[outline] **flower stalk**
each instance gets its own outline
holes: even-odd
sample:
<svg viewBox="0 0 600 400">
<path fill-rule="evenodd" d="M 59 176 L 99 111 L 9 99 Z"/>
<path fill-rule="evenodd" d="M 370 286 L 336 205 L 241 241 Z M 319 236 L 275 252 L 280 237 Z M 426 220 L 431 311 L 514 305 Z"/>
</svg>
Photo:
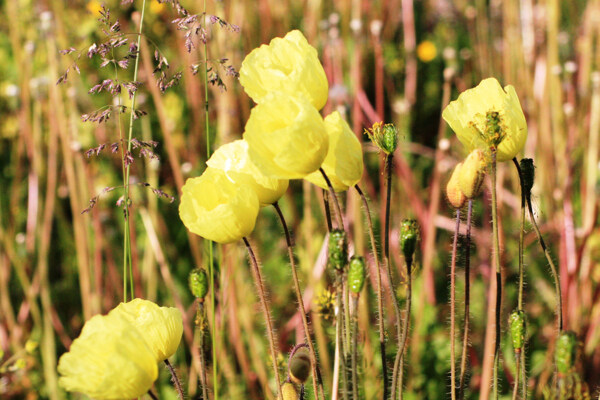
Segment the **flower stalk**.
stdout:
<svg viewBox="0 0 600 400">
<path fill-rule="evenodd" d="M 466 233 L 465 244 L 465 288 L 464 325 L 462 349 L 460 372 L 459 379 L 459 399 L 464 399 L 466 368 L 468 355 L 469 337 L 470 309 L 470 258 L 471 236 L 472 214 L 472 199 L 469 199 L 468 204 Z"/>
</svg>

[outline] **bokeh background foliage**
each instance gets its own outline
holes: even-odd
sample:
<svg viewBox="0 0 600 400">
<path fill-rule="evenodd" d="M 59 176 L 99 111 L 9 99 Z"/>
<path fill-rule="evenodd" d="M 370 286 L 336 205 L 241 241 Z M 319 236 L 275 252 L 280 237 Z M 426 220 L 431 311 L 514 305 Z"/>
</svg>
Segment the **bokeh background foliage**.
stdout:
<svg viewBox="0 0 600 400">
<path fill-rule="evenodd" d="M 402 283 L 406 273 L 398 244 L 399 222 L 404 218 L 417 218 L 423 235 L 418 252 L 405 398 L 445 399 L 449 388 L 448 287 L 452 215 L 441 190 L 453 165 L 466 154 L 440 117 L 444 104 L 489 75 L 516 88 L 528 121 L 529 133 L 524 155 L 535 159 L 537 179 L 533 191 L 540 225 L 560 270 L 566 328 L 576 331 L 583 344 L 578 368 L 594 394 L 600 382 L 600 231 L 598 227 L 600 95 L 600 1 L 549 1 L 274 0 L 207 1 L 207 12 L 241 28 L 239 33 L 211 24 L 208 39 L 209 60 L 225 86 L 209 85 L 209 118 L 212 148 L 240 137 L 253 103 L 221 65 L 239 66 L 247 52 L 292 29 L 300 29 L 317 49 L 331 85 L 324 114 L 340 108 L 364 145 L 365 173 L 361 184 L 371 199 L 378 231 L 383 213 L 381 159 L 362 131 L 379 120 L 396 123 L 403 135 L 394 168 L 391 250 L 395 272 Z M 3 0 L 0 24 L 0 251 L 0 397 L 5 398 L 62 398 L 66 395 L 56 386 L 56 362 L 90 316 L 113 308 L 122 298 L 123 212 L 116 204 L 122 193 L 122 159 L 108 149 L 119 138 L 115 113 L 106 123 L 83 122 L 80 117 L 113 102 L 110 93 L 87 94 L 92 85 L 115 77 L 115 70 L 85 56 L 88 46 L 104 38 L 97 20 L 101 5 L 98 1 Z M 149 114 L 134 122 L 134 137 L 158 142 L 158 160 L 136 156 L 132 168 L 132 182 L 144 182 L 175 197 L 173 204 L 141 185 L 132 186 L 132 232 L 135 295 L 179 308 L 184 314 L 184 339 L 173 360 L 191 397 L 198 392 L 197 352 L 192 344 L 195 306 L 186 284 L 190 269 L 206 265 L 206 245 L 183 228 L 177 213 L 179 191 L 185 179 L 203 172 L 206 152 L 203 79 L 190 67 L 204 62 L 199 41 L 188 54 L 184 34 L 172 22 L 177 16 L 171 5 L 148 1 L 141 51 L 138 105 Z M 224 398 L 264 398 L 270 375 L 268 349 L 244 250 L 240 245 L 217 246 L 216 343 L 221 393 Z M 317 313 L 317 300 L 332 283 L 325 269 L 324 241 L 325 235 L 321 190 L 303 181 L 294 181 L 280 203 L 295 236 L 296 250 L 325 381 L 331 382 L 334 327 L 327 315 Z M 530 225 L 526 235 L 526 308 L 529 318 L 527 355 L 531 390 L 536 399 L 551 378 L 555 338 L 553 282 Z M 273 209 L 262 210 L 252 239 L 261 259 L 283 355 L 304 338 L 296 309 L 283 234 Z M 478 398 L 486 339 L 488 282 L 491 276 L 489 195 L 486 189 L 483 199 L 475 203 L 472 261 L 472 333 L 470 397 Z M 520 200 L 517 175 L 509 163 L 499 168 L 502 254 L 506 280 L 503 321 L 515 305 Z M 381 397 L 373 285 L 368 286 L 360 304 L 361 380 L 365 398 Z M 354 193 L 342 196 L 356 254 L 369 254 L 360 201 Z M 136 31 L 141 0 L 127 6 L 111 0 L 105 3 L 126 34 Z M 168 77 L 181 71 L 181 82 L 163 93 L 157 88 L 153 57 L 156 47 L 169 61 Z M 515 365 L 509 342 L 503 341 L 503 393 L 508 393 Z M 165 370 L 155 385 L 161 398 L 175 397 Z M 181 1 L 192 13 L 203 13 L 204 1 Z M 86 150 L 108 144 L 98 156 L 86 157 Z M 56 80 L 71 66 L 67 82 L 57 87 Z M 131 69 L 118 71 L 119 79 L 132 80 Z M 24 349 L 28 340 L 40 343 L 34 352 Z M 386 304 L 387 327 L 392 321 L 391 304 Z M 72 67 L 81 50 L 80 74 Z M 94 207 L 83 215 L 91 200 L 102 193 Z M 60 56 L 59 50 L 71 47 L 77 52 Z"/>
</svg>

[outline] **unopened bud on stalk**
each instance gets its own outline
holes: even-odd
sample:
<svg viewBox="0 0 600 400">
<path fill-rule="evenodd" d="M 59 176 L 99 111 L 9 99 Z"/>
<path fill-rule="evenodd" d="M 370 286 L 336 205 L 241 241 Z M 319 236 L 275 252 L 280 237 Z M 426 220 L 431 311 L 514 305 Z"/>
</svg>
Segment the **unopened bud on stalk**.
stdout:
<svg viewBox="0 0 600 400">
<path fill-rule="evenodd" d="M 328 249 L 329 253 L 328 261 L 330 266 L 339 271 L 343 270 L 347 263 L 348 257 L 348 252 L 347 239 L 345 231 L 340 229 L 335 229 L 330 232 L 328 245 Z"/>
<path fill-rule="evenodd" d="M 294 384 L 290 382 L 285 382 L 281 387 L 281 400 L 297 400 L 298 398 L 298 392 Z"/>
<path fill-rule="evenodd" d="M 406 261 L 411 263 L 416 249 L 419 238 L 419 226 L 416 220 L 412 219 L 404 219 L 401 225 L 400 238 L 400 244 Z"/>
<path fill-rule="evenodd" d="M 462 167 L 463 163 L 457 164 L 446 187 L 446 193 L 448 200 L 452 207 L 459 209 L 463 207 L 467 199 L 464 193 L 460 190 L 459 183 L 459 179 L 460 171 Z"/>
<path fill-rule="evenodd" d="M 474 149 L 468 156 L 461 167 L 458 179 L 458 184 L 460 189 L 467 199 L 471 199 L 479 195 L 486 172 L 486 168 L 487 164 L 484 152 L 480 149 Z"/>
<path fill-rule="evenodd" d="M 198 268 L 189 273 L 189 287 L 191 292 L 197 299 L 202 300 L 206 295 L 208 291 L 208 286 L 209 286 L 207 274 L 203 269 Z"/>
<path fill-rule="evenodd" d="M 556 345 L 555 357 L 557 368 L 559 373 L 569 373 L 574 368 L 577 351 L 577 339 L 575 333 L 571 331 L 564 331 L 559 334 Z"/>
<path fill-rule="evenodd" d="M 309 376 L 311 371 L 311 362 L 309 349 L 306 344 L 299 344 L 293 349 L 288 362 L 288 375 L 292 382 L 297 384 L 301 384 L 305 383 Z"/>
<path fill-rule="evenodd" d="M 520 353 L 524 343 L 525 338 L 526 320 L 526 316 L 523 310 L 514 310 L 509 317 L 509 321 L 511 338 L 513 347 L 516 353 Z"/>
<path fill-rule="evenodd" d="M 350 260 L 348 274 L 348 284 L 350 292 L 352 292 L 353 295 L 358 296 L 364 286 L 366 271 L 364 258 L 359 256 L 353 256 Z"/>
<path fill-rule="evenodd" d="M 522 189 L 527 199 L 531 194 L 531 190 L 534 184 L 535 176 L 535 167 L 531 158 L 525 158 L 520 161 L 520 165 L 523 182 L 523 187 Z"/>
</svg>

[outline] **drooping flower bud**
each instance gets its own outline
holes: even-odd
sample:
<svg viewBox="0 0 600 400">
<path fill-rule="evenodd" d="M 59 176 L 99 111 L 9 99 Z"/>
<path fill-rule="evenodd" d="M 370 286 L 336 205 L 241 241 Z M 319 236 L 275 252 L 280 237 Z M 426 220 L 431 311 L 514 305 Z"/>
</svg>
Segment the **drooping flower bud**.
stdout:
<svg viewBox="0 0 600 400">
<path fill-rule="evenodd" d="M 524 158 L 520 161 L 520 165 L 523 182 L 523 192 L 527 199 L 531 194 L 531 190 L 534 184 L 535 176 L 535 167 L 531 158 Z"/>
<path fill-rule="evenodd" d="M 288 362 L 288 375 L 292 382 L 298 384 L 303 384 L 309 377 L 311 370 L 311 361 L 309 349 L 306 344 L 299 344 L 293 349 Z"/>
<path fill-rule="evenodd" d="M 577 339 L 575 333 L 571 331 L 562 331 L 557 339 L 555 357 L 557 368 L 559 373 L 568 373 L 574 368 L 577 351 Z"/>
<path fill-rule="evenodd" d="M 190 290 L 194 296 L 201 301 L 203 300 L 207 293 L 209 284 L 207 275 L 204 269 L 198 268 L 191 271 L 189 275 L 189 286 Z"/>
<path fill-rule="evenodd" d="M 348 257 L 347 239 L 346 232 L 340 229 L 335 229 L 331 231 L 329 238 L 328 247 L 329 254 L 328 261 L 330 266 L 339 271 L 343 270 L 347 263 Z"/>
<path fill-rule="evenodd" d="M 509 321 L 511 338 L 513 347 L 516 353 L 520 353 L 524 343 L 525 337 L 526 321 L 526 317 L 525 313 L 521 310 L 514 310 L 509 317 Z"/>
<path fill-rule="evenodd" d="M 487 164 L 484 152 L 480 149 L 474 149 L 463 162 L 458 179 L 459 188 L 466 197 L 466 198 L 471 199 L 479 195 L 485 177 Z"/>
<path fill-rule="evenodd" d="M 366 272 L 365 261 L 363 257 L 357 256 L 352 256 L 350 260 L 348 274 L 348 284 L 350 292 L 352 292 L 353 295 L 358 296 L 362 289 L 364 285 Z"/>
<path fill-rule="evenodd" d="M 459 209 L 463 207 L 467 199 L 463 192 L 460 190 L 459 183 L 459 179 L 460 171 L 462 167 L 463 163 L 457 164 L 446 187 L 446 193 L 448 200 L 452 207 Z"/>
<path fill-rule="evenodd" d="M 412 219 L 404 219 L 401 225 L 400 238 L 400 244 L 406 261 L 412 263 L 413 256 L 416 250 L 417 243 L 419 239 L 419 226 L 416 220 Z"/>
</svg>

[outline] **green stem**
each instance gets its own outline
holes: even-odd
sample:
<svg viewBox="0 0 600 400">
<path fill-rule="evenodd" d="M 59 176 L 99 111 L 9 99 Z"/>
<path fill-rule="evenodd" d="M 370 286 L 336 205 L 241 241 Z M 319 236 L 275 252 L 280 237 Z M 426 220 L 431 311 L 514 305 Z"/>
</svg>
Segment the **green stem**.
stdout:
<svg viewBox="0 0 600 400">
<path fill-rule="evenodd" d="M 336 347 L 338 347 L 336 354 L 339 360 L 339 368 L 341 373 L 342 389 L 342 396 L 344 400 L 348 400 L 348 385 L 346 359 L 345 361 L 346 351 L 344 341 L 344 318 L 343 295 L 343 272 L 336 269 L 336 336 L 337 340 Z"/>
<path fill-rule="evenodd" d="M 351 313 L 352 317 L 351 332 L 351 341 L 352 345 L 351 356 L 351 368 L 352 380 L 353 400 L 359 400 L 358 382 L 357 359 L 357 347 L 358 339 L 357 335 L 358 313 L 358 306 L 359 294 L 353 294 L 351 298 Z"/>
<path fill-rule="evenodd" d="M 316 354 L 311 337 L 306 314 L 298 277 L 297 268 L 293 252 L 293 246 L 290 233 L 285 219 L 277 202 L 276 201 L 273 205 L 278 215 L 284 230 L 288 250 L 288 254 L 290 261 L 295 292 L 298 303 L 299 312 L 301 316 L 305 335 L 305 339 L 308 345 L 310 351 L 312 372 L 313 389 L 317 400 L 324 397 L 324 392 Z"/>
<path fill-rule="evenodd" d="M 470 258 L 471 236 L 472 204 L 472 200 L 469 198 L 468 205 L 467 222 L 465 258 L 465 297 L 464 320 L 464 326 L 462 350 L 459 384 L 459 399 L 464 399 L 464 389 L 466 373 L 466 368 L 469 340 L 470 304 Z"/>
<path fill-rule="evenodd" d="M 205 321 L 205 317 L 204 304 L 203 299 L 199 299 L 197 309 L 197 313 L 195 322 L 199 338 L 199 347 L 200 369 L 201 367 L 200 375 L 200 379 L 202 387 L 202 400 L 209 400 L 208 393 L 208 385 L 206 373 L 206 363 L 204 351 L 205 332 L 204 331 Z"/>
<path fill-rule="evenodd" d="M 381 275 L 377 245 L 374 233 L 370 210 L 366 197 L 358 185 L 355 185 L 355 188 L 362 200 L 366 215 L 372 251 L 375 264 L 377 287 L 378 319 L 378 326 L 383 380 L 383 398 L 388 399 L 388 380 L 385 345 L 385 333 L 383 307 L 383 295 Z"/>
<path fill-rule="evenodd" d="M 328 232 L 332 232 L 332 226 L 331 211 L 329 203 L 329 197 L 328 190 L 323 189 L 323 198 L 325 213 Z"/>
<path fill-rule="evenodd" d="M 215 304 L 216 300 L 214 280 L 214 266 L 213 243 L 212 241 L 208 241 L 209 251 L 209 274 L 211 297 L 211 305 L 212 355 L 211 353 L 213 372 L 213 392 L 214 400 L 218 400 L 219 395 L 218 378 L 218 363 L 216 355 L 217 351 L 216 345 L 217 341 L 217 336 L 215 309 Z M 205 127 L 207 160 L 210 158 L 211 154 L 210 129 L 209 120 L 209 104 L 208 81 L 208 54 L 207 41 L 204 41 L 204 67 L 204 84 L 205 106 Z M 206 15 L 206 0 L 203 3 L 204 16 Z"/>
<path fill-rule="evenodd" d="M 450 349 L 451 371 L 451 399 L 456 400 L 456 371 L 455 348 L 456 335 L 455 322 L 455 305 L 456 301 L 455 297 L 456 285 L 456 260 L 458 240 L 460 224 L 460 209 L 456 209 L 456 219 L 455 228 L 452 251 L 451 266 L 451 285 L 450 302 L 450 314 L 451 312 L 450 321 L 451 326 L 450 329 Z"/>
<path fill-rule="evenodd" d="M 520 354 L 521 360 L 521 367 L 522 379 L 521 377 L 522 385 L 522 399 L 525 400 L 527 399 L 527 378 L 526 367 L 525 350 L 525 346 L 523 346 L 523 348 Z"/>
<path fill-rule="evenodd" d="M 401 342 L 401 347 L 398 353 L 400 357 L 400 367 L 398 384 L 399 390 L 399 398 L 402 400 L 403 396 L 404 358 L 408 336 L 408 333 L 410 325 L 410 316 L 412 297 L 412 259 L 407 259 L 406 263 L 407 267 L 407 277 L 408 281 L 407 292 L 407 296 L 405 314 L 405 318 L 403 322 L 403 326 Z"/>
<path fill-rule="evenodd" d="M 389 249 L 389 241 L 390 219 L 390 205 L 391 201 L 392 181 L 393 154 L 387 154 L 385 160 L 386 184 L 386 195 L 385 214 L 384 249 L 384 257 L 385 257 L 388 270 L 392 268 L 390 266 Z"/>
<path fill-rule="evenodd" d="M 268 305 L 267 298 L 260 271 L 260 268 L 253 250 L 247 238 L 243 237 L 244 244 L 245 244 L 251 261 L 253 276 L 258 292 L 264 316 L 271 355 L 274 373 L 277 389 L 277 394 L 278 398 L 281 397 L 281 383 L 277 361 L 277 355 L 275 335 L 273 328 Z"/>
<path fill-rule="evenodd" d="M 491 177 L 492 185 L 492 206 L 493 240 L 493 252 L 495 268 L 496 284 L 495 324 L 495 331 L 494 344 L 495 350 L 494 354 L 493 375 L 493 398 L 497 400 L 499 394 L 498 379 L 501 321 L 502 282 L 499 237 L 497 202 L 496 178 L 497 157 L 496 148 L 492 147 Z"/>
<path fill-rule="evenodd" d="M 517 399 L 518 390 L 519 386 L 519 382 L 520 362 L 520 351 L 519 354 L 516 354 L 516 368 L 515 379 L 514 383 L 512 399 L 515 400 Z"/>
</svg>

